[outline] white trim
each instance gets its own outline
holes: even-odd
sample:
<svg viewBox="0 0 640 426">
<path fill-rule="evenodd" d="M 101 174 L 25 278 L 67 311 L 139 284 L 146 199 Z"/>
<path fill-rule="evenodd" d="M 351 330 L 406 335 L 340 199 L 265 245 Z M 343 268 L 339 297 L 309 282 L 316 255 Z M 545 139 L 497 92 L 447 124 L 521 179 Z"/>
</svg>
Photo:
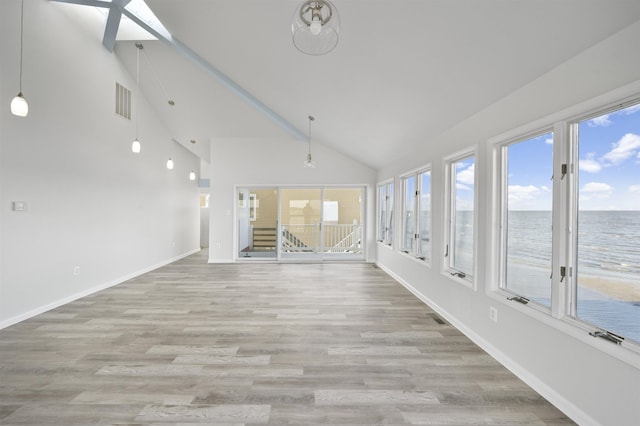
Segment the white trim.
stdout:
<svg viewBox="0 0 640 426">
<path fill-rule="evenodd" d="M 58 300 L 5 320 L 0 323 L 0 330 L 64 305 L 95 293 L 117 285 L 149 272 L 201 251 L 199 248 L 186 253 L 155 264 L 137 271 L 96 286 Z"/>
<path fill-rule="evenodd" d="M 577 406 L 565 398 L 555 390 L 537 378 L 534 374 L 506 355 L 475 332 L 466 327 L 464 323 L 460 322 L 446 311 L 399 276 L 394 273 L 383 265 L 376 263 L 376 265 L 428 306 L 441 316 L 473 342 L 495 359 L 501 364 L 559 409 L 578 424 L 587 426 L 591 425 L 595 426 L 600 424 Z"/>
<path fill-rule="evenodd" d="M 227 264 L 234 263 L 234 259 L 226 258 L 211 258 L 211 257 L 208 259 L 208 263 L 211 264 Z"/>
<path fill-rule="evenodd" d="M 636 99 L 640 96 L 640 79 L 631 83 L 596 97 L 567 108 L 534 121 L 490 138 L 488 141 L 491 145 L 496 142 L 513 139 L 520 135 L 534 132 L 536 129 L 548 127 L 552 127 L 554 123 L 565 121 L 573 121 L 580 120 L 591 115 L 595 115 L 602 111 Z"/>
<path fill-rule="evenodd" d="M 479 248 L 478 233 L 479 200 L 477 189 L 479 182 L 479 148 L 477 144 L 445 156 L 442 161 L 444 177 L 444 185 L 442 185 L 443 195 L 443 219 L 444 223 L 442 227 L 443 237 L 441 270 L 441 274 L 475 291 L 477 290 L 478 248 Z M 452 232 L 451 214 L 452 206 L 452 190 L 456 183 L 452 181 L 452 175 L 451 168 L 454 163 L 469 157 L 473 157 L 474 165 L 474 196 L 473 227 L 473 264 L 472 268 L 473 272 L 470 278 L 466 277 L 462 278 L 456 276 L 452 276 L 452 271 L 459 272 L 451 269 L 449 263 L 449 256 L 445 255 L 447 246 L 450 245 L 450 241 Z"/>
</svg>

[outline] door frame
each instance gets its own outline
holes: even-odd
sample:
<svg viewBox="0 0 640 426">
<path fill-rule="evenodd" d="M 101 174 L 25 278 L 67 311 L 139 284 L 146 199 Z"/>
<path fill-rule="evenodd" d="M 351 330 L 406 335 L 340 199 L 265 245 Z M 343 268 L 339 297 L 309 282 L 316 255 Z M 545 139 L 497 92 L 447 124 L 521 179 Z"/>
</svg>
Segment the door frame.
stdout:
<svg viewBox="0 0 640 426">
<path fill-rule="evenodd" d="M 234 199 L 233 218 L 233 238 L 234 262 L 258 262 L 263 261 L 287 263 L 319 263 L 329 261 L 366 261 L 367 242 L 369 237 L 367 230 L 367 193 L 370 185 L 364 184 L 315 185 L 299 185 L 295 184 L 275 185 L 246 185 L 234 185 L 233 195 Z M 360 189 L 360 205 L 361 249 L 359 253 L 353 254 L 327 253 L 324 249 L 324 231 L 320 232 L 320 252 L 306 256 L 282 256 L 280 227 L 282 214 L 281 209 L 281 191 L 288 189 L 299 189 L 320 190 L 321 210 L 320 215 L 322 224 L 324 193 L 325 189 Z M 238 239 L 240 233 L 238 219 L 238 191 L 249 189 L 273 189 L 277 191 L 277 219 L 276 224 L 277 244 L 275 257 L 246 257 L 240 256 Z"/>
</svg>

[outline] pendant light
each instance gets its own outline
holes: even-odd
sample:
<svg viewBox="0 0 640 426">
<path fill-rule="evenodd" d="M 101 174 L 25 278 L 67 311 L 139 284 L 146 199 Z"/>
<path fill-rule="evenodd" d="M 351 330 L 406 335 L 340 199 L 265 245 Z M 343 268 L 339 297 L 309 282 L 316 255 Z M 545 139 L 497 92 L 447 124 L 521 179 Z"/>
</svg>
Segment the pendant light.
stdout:
<svg viewBox="0 0 640 426">
<path fill-rule="evenodd" d="M 305 0 L 294 12 L 292 27 L 292 32 L 293 42 L 296 48 L 301 52 L 310 55 L 322 55 L 327 53 L 334 49 L 338 42 L 340 26 L 340 20 L 338 12 L 334 5 L 328 0 Z"/>
<path fill-rule="evenodd" d="M 308 116 L 309 121 L 308 140 L 308 153 L 306 158 L 304 162 L 304 167 L 309 168 L 315 168 L 315 163 L 312 158 L 311 149 L 311 123 L 316 119 L 312 116 Z"/>
<path fill-rule="evenodd" d="M 174 167 L 174 163 L 172 159 L 170 158 L 169 158 L 166 164 L 167 169 L 172 170 Z"/>
<path fill-rule="evenodd" d="M 136 41 L 135 46 L 137 48 L 136 69 L 136 113 L 135 134 L 135 138 L 131 145 L 131 149 L 133 153 L 141 153 L 141 144 L 138 138 L 138 128 L 140 112 L 141 108 L 140 107 L 139 84 L 139 66 L 140 52 L 143 48 L 142 43 Z"/>
<path fill-rule="evenodd" d="M 21 0 L 21 9 L 20 32 L 20 50 L 19 87 L 19 93 L 12 99 L 11 104 L 11 113 L 17 116 L 24 117 L 28 115 L 28 104 L 22 93 L 22 77 L 23 55 L 23 27 L 24 5 L 24 0 Z"/>
<path fill-rule="evenodd" d="M 194 170 L 190 171 L 189 176 L 189 180 L 191 181 L 195 181 L 196 179 L 196 175 L 194 171 L 192 171 Z"/>
</svg>

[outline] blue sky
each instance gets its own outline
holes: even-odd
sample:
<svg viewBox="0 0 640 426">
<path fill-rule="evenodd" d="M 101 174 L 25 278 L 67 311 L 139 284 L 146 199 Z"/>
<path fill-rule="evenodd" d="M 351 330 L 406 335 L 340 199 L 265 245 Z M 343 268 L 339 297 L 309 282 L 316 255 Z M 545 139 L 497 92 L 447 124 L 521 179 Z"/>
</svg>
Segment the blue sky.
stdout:
<svg viewBox="0 0 640 426">
<path fill-rule="evenodd" d="M 584 121 L 579 124 L 579 201 L 581 210 L 640 210 L 640 104 L 625 109 Z M 552 134 L 547 134 L 527 141 L 509 146 L 509 208 L 513 210 L 551 210 L 552 168 Z"/>
</svg>

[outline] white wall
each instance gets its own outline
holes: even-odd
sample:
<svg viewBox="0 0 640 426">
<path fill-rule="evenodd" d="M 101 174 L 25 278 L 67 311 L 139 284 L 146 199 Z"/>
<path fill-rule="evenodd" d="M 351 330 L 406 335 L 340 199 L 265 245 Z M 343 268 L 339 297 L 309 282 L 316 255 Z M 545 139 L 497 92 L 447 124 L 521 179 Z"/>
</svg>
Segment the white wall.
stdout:
<svg viewBox="0 0 640 426">
<path fill-rule="evenodd" d="M 366 225 L 369 238 L 365 252 L 370 261 L 375 253 L 374 225 L 375 227 L 374 205 L 375 171 L 359 163 L 318 143 L 313 143 L 313 157 L 316 164 L 316 169 L 303 168 L 303 162 L 307 154 L 308 144 L 293 140 L 255 139 L 236 139 L 213 139 L 211 145 L 210 242 L 209 262 L 231 262 L 234 258 L 234 225 L 233 221 L 234 207 L 234 185 L 249 187 L 259 185 L 307 185 L 311 186 L 338 185 L 368 186 L 366 197 Z"/>
<path fill-rule="evenodd" d="M 488 187 L 491 175 L 486 141 L 491 138 L 629 84 L 640 89 L 640 56 L 637 49 L 640 36 L 640 21 L 586 51 L 526 86 L 432 140 L 416 142 L 416 150 L 401 160 L 387 166 L 379 172 L 378 181 L 396 177 L 396 213 L 401 211 L 399 175 L 423 164 L 432 163 L 433 260 L 431 269 L 383 245 L 377 245 L 377 262 L 482 346 L 580 424 L 627 425 L 638 424 L 640 413 L 640 355 L 607 342 L 602 342 L 542 314 L 536 315 L 531 308 L 487 295 L 487 264 L 492 261 L 487 239 L 492 223 L 488 215 L 489 201 Z M 476 189 L 479 200 L 478 222 L 477 290 L 471 290 L 441 273 L 443 238 L 443 159 L 446 155 L 470 146 L 480 147 L 475 167 L 480 171 Z M 489 306 L 497 307 L 499 322 L 495 324 L 489 320 Z M 460 94 L 460 102 L 464 102 L 464 94 Z M 394 223 L 398 231 L 400 221 Z"/>
<path fill-rule="evenodd" d="M 130 145 L 135 133 L 134 123 L 114 115 L 115 81 L 135 89 L 135 78 L 128 74 L 115 55 L 111 54 L 92 38 L 81 32 L 51 3 L 39 0 L 25 0 L 24 65 L 23 91 L 31 109 L 26 119 L 11 115 L 8 104 L 18 90 L 19 30 L 20 1 L 2 1 L 0 5 L 0 189 L 0 327 L 6 326 L 83 295 L 116 283 L 199 249 L 199 212 L 197 183 L 188 180 L 189 170 L 199 170 L 200 160 L 174 141 L 143 98 L 139 135 L 143 145 L 141 155 L 131 154 Z M 28 207 L 26 212 L 11 211 L 11 201 L 25 201 Z M 176 165 L 173 171 L 166 170 L 165 163 L 170 155 Z M 80 275 L 74 275 L 74 267 L 80 267 Z"/>
</svg>

